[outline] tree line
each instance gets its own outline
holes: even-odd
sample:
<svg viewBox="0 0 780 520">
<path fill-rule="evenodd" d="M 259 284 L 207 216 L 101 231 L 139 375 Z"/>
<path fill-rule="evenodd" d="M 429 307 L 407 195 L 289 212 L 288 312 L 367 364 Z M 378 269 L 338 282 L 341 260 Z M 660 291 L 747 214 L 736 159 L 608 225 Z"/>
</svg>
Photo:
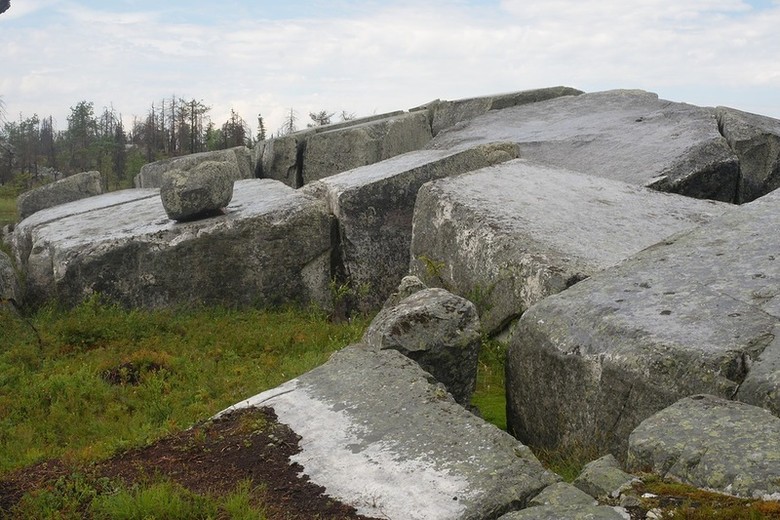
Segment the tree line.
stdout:
<svg viewBox="0 0 780 520">
<path fill-rule="evenodd" d="M 71 107 L 66 129 L 58 131 L 52 116 L 41 118 L 36 114 L 30 117 L 19 116 L 17 120 L 7 120 L 2 97 L 0 99 L 0 186 L 18 178 L 27 187 L 84 171 L 96 170 L 101 172 L 106 190 L 132 186 L 133 177 L 144 164 L 176 156 L 241 146 L 252 147 L 255 143 L 266 139 L 266 128 L 262 115 L 258 114 L 256 135 L 252 135 L 248 124 L 237 111 L 231 109 L 229 118 L 222 125 L 216 125 L 209 116 L 210 107 L 195 99 L 188 100 L 172 96 L 153 103 L 143 117 L 134 116 L 130 128 L 125 128 L 125 121 L 112 105 L 96 113 L 94 103 L 84 100 Z M 331 124 L 335 113 L 323 110 L 309 113 L 308 127 Z M 277 136 L 297 131 L 298 116 L 292 107 L 278 131 Z M 355 119 L 355 113 L 342 111 L 339 116 L 341 121 Z"/>
<path fill-rule="evenodd" d="M 256 139 L 265 139 L 265 131 L 262 116 L 258 115 L 259 130 L 257 135 L 253 137 L 246 121 L 234 110 L 222 125 L 216 125 L 209 116 L 210 107 L 195 99 L 187 100 L 173 96 L 152 104 L 144 117 L 134 116 L 130 128 L 126 128 L 121 115 L 110 105 L 97 114 L 93 102 L 82 101 L 71 107 L 66 129 L 58 131 L 52 116 L 42 118 L 35 114 L 29 118 L 21 115 L 15 121 L 4 117 L 2 98 L 0 105 L 0 186 L 18 177 L 29 185 L 84 171 L 99 170 L 103 176 L 106 188 L 128 187 L 143 164 L 170 157 L 243 145 L 252 147 Z"/>
</svg>

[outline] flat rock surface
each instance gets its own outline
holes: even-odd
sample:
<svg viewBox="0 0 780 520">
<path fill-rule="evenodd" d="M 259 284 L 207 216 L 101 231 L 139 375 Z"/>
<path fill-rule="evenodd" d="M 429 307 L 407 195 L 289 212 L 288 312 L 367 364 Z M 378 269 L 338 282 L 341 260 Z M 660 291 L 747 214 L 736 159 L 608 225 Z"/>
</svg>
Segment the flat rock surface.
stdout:
<svg viewBox="0 0 780 520">
<path fill-rule="evenodd" d="M 125 305 L 151 307 L 175 304 L 216 303 L 229 305 L 274 304 L 292 301 L 304 304 L 329 300 L 328 286 L 330 271 L 330 219 L 322 202 L 272 180 L 247 180 L 236 182 L 233 201 L 221 216 L 180 224 L 169 220 L 158 197 L 146 197 L 85 212 L 73 211 L 73 215 L 45 222 L 28 230 L 31 253 L 23 263 L 27 273 L 28 287 L 39 301 L 55 294 L 62 303 L 74 304 L 96 291 Z"/>
<path fill-rule="evenodd" d="M 626 517 L 622 515 L 613 508 L 608 506 L 590 506 L 578 505 L 572 506 L 556 505 L 532 507 L 501 516 L 499 520 L 626 520 Z"/>
<path fill-rule="evenodd" d="M 442 286 L 478 304 L 483 325 L 487 331 L 494 332 L 535 303 L 601 270 L 614 265 L 673 234 L 700 225 L 733 208 L 729 205 L 692 199 L 518 159 L 470 173 L 431 182 L 420 190 L 415 208 L 411 249 L 411 272 L 430 285 Z"/>
<path fill-rule="evenodd" d="M 679 234 L 647 249 L 618 266 L 599 273 L 560 294 L 548 298 L 525 312 L 510 342 L 507 363 L 508 424 L 522 441 L 547 446 L 582 444 L 624 457 L 629 434 L 641 421 L 686 396 L 703 392 L 726 398 L 734 397 L 780 414 L 776 333 L 780 314 L 780 206 L 780 192 L 776 192 L 739 207 L 687 233 Z M 753 391 L 743 392 L 741 385 L 750 380 Z"/>
<path fill-rule="evenodd" d="M 762 498 L 766 500 L 780 500 L 780 419 L 764 409 L 708 395 L 696 395 L 682 400 L 643 421 L 630 436 L 628 458 L 629 470 L 650 471 L 698 487 L 750 498 Z"/>
<path fill-rule="evenodd" d="M 701 198 L 708 198 L 730 202 L 735 200 L 739 173 L 739 160 L 720 133 L 715 115 L 710 109 L 658 99 L 656 94 L 634 90 L 618 90 L 561 97 L 545 101 L 495 110 L 441 132 L 429 143 L 428 148 L 461 148 L 494 141 L 511 141 L 519 144 L 521 157 L 598 176 Z"/>
<path fill-rule="evenodd" d="M 414 362 L 393 350 L 375 351 L 357 344 L 338 352 L 324 365 L 275 389 L 265 392 L 231 407 L 264 406 L 273 408 L 280 422 L 287 425 L 301 437 L 302 452 L 293 458 L 314 483 L 326 487 L 326 493 L 358 509 L 358 513 L 390 519 L 417 520 L 447 520 L 492 518 L 519 507 L 560 478 L 545 470 L 528 449 L 504 432 L 474 416 L 459 405 Z"/>
</svg>

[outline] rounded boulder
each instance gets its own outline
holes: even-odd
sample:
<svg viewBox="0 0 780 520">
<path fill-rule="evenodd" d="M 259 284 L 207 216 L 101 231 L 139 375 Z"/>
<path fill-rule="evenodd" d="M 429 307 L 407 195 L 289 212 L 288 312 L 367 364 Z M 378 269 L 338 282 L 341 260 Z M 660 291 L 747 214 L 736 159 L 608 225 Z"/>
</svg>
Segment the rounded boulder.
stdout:
<svg viewBox="0 0 780 520">
<path fill-rule="evenodd" d="M 210 216 L 227 206 L 231 201 L 233 194 L 234 175 L 230 164 L 226 162 L 207 161 L 200 164 L 191 170 L 172 169 L 164 173 L 160 194 L 163 206 L 169 218 L 179 221 L 187 221 Z"/>
</svg>

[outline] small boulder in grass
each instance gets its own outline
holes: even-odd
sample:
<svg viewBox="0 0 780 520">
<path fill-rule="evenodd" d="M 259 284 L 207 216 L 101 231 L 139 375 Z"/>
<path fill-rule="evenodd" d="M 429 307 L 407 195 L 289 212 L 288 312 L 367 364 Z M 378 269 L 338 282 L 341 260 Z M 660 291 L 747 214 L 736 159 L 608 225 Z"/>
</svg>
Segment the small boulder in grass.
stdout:
<svg viewBox="0 0 780 520">
<path fill-rule="evenodd" d="M 216 215 L 231 202 L 233 194 L 234 175 L 228 162 L 207 161 L 200 164 L 193 169 L 187 171 L 176 169 L 165 172 L 160 192 L 163 206 L 169 218 L 179 221 L 189 221 Z"/>
</svg>

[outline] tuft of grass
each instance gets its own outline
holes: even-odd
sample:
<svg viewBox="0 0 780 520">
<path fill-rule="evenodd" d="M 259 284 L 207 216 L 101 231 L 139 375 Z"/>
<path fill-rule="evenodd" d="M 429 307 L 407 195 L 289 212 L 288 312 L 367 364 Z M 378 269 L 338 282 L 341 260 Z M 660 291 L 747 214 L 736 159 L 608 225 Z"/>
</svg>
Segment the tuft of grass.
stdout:
<svg viewBox="0 0 780 520">
<path fill-rule="evenodd" d="M 506 354 L 506 345 L 494 339 L 483 338 L 478 363 L 477 383 L 475 391 L 472 397 L 471 404 L 479 410 L 484 419 L 501 429 L 506 431 L 506 399 L 504 377 Z"/>
<path fill-rule="evenodd" d="M 0 227 L 10 224 L 15 223 L 17 219 L 17 212 L 16 199 L 18 195 L 18 191 L 14 185 L 5 185 L 0 187 Z"/>
<path fill-rule="evenodd" d="M 235 520 L 265 520 L 266 516 L 262 506 L 253 505 L 251 482 L 240 481 L 232 492 L 222 497 L 214 497 L 195 493 L 169 480 L 150 481 L 128 486 L 104 478 L 96 479 L 87 477 L 77 472 L 66 477 L 60 478 L 54 485 L 26 494 L 8 515 L 12 519 L 43 518 L 87 518 L 113 520 L 143 520 L 151 518 L 163 518 L 173 520 L 228 518 Z"/>
<path fill-rule="evenodd" d="M 364 317 L 335 325 L 322 313 L 299 309 L 263 310 L 208 308 L 153 311 L 120 309 L 94 298 L 69 311 L 47 306 L 28 318 L 42 336 L 40 345 L 34 330 L 12 310 L 0 305 L 0 418 L 0 474 L 46 459 L 61 458 L 73 462 L 88 462 L 105 458 L 116 452 L 150 443 L 166 435 L 182 430 L 247 397 L 276 386 L 325 362 L 331 353 L 359 339 L 369 320 Z"/>
</svg>

